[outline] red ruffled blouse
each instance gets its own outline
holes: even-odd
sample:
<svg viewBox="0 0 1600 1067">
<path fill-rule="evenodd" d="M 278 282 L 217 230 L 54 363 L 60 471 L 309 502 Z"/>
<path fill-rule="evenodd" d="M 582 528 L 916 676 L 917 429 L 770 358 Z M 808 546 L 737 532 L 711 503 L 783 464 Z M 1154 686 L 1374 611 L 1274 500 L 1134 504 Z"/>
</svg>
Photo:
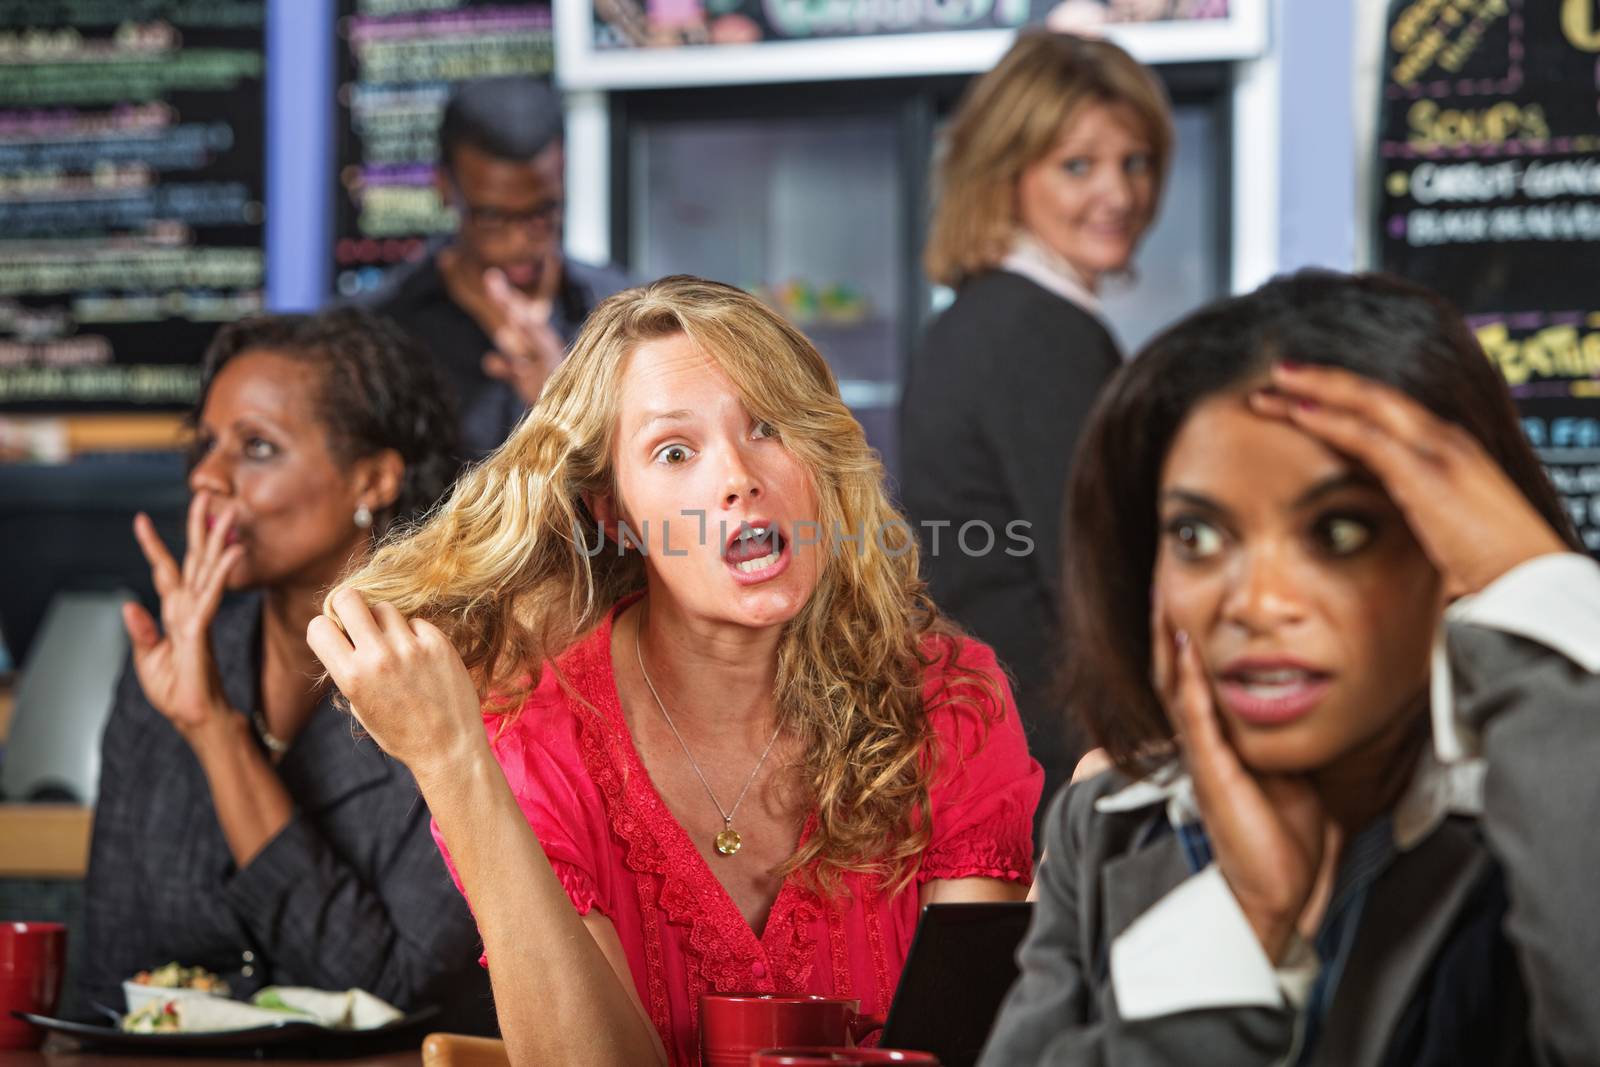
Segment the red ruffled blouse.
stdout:
<svg viewBox="0 0 1600 1067">
<path fill-rule="evenodd" d="M 598 710 L 598 716 L 569 697 L 547 669 L 515 720 L 496 737 L 501 719 L 485 716 L 494 751 L 515 796 L 579 914 L 598 909 L 616 928 L 639 994 L 676 1067 L 698 1065 L 698 1000 L 706 992 L 802 993 L 860 998 L 863 1013 L 885 1013 L 899 978 L 919 914 L 918 886 L 933 880 L 985 877 L 1026 884 L 1031 880 L 1032 826 L 1044 775 L 1029 753 L 1010 687 L 989 648 L 974 640 L 930 639 L 944 646 L 925 680 L 925 697 L 934 704 L 954 661 L 993 677 L 1005 703 L 999 715 L 980 717 L 970 704 L 937 706 L 930 714 L 939 744 L 931 801 L 932 839 L 911 887 L 889 896 L 865 875 L 846 875 L 849 896 L 842 905 L 825 902 L 793 874 L 782 885 L 761 936 L 755 934 L 655 789 L 625 727 L 611 659 L 612 622 L 631 599 L 621 602 L 595 631 L 562 654 L 556 662 L 574 689 Z M 433 832 L 458 887 L 461 881 L 435 823 Z"/>
</svg>

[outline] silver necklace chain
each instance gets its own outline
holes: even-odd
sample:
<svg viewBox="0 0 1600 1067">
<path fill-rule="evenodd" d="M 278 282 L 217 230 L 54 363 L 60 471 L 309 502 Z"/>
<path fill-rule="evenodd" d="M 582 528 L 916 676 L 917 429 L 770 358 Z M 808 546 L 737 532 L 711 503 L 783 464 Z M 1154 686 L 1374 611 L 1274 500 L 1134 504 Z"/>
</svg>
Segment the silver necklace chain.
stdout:
<svg viewBox="0 0 1600 1067">
<path fill-rule="evenodd" d="M 258 736 L 264 745 L 275 755 L 281 755 L 288 750 L 289 744 L 271 733 L 266 719 L 261 710 L 257 709 L 252 714 L 252 723 Z"/>
<path fill-rule="evenodd" d="M 641 636 L 643 621 L 642 616 L 636 625 L 635 636 L 636 657 L 641 673 L 658 708 L 724 823 L 724 832 L 717 837 L 716 848 L 722 854 L 731 855 L 738 851 L 741 844 L 740 836 L 732 828 L 732 821 L 774 746 L 781 731 L 781 723 L 777 727 L 743 786 L 731 809 L 724 810 L 668 712 L 655 687 L 643 661 Z"/>
</svg>

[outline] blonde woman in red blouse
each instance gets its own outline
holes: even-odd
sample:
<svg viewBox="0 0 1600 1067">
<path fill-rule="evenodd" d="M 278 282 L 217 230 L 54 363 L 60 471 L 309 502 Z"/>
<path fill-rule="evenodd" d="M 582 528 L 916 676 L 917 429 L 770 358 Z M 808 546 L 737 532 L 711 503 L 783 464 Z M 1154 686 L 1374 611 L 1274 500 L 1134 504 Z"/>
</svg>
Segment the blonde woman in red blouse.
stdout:
<svg viewBox="0 0 1600 1067">
<path fill-rule="evenodd" d="M 941 620 L 918 579 L 914 541 L 883 493 L 881 468 L 815 348 L 765 306 L 736 288 L 677 276 L 619 294 L 597 308 L 536 407 L 502 448 L 469 474 L 426 525 L 387 547 L 331 595 L 307 636 L 368 731 L 414 773 L 483 937 L 503 1033 L 515 1062 L 696 1064 L 698 997 L 705 992 L 769 991 L 856 996 L 868 1012 L 887 1008 L 923 902 L 1021 899 L 1030 880 L 1031 825 L 1041 786 L 1006 681 L 990 651 Z"/>
</svg>

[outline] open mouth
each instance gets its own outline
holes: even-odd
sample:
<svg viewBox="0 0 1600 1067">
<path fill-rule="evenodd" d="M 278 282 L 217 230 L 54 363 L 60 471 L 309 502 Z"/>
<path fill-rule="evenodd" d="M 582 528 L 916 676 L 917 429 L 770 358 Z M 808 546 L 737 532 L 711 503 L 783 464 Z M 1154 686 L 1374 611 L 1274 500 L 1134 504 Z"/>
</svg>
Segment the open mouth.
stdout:
<svg viewBox="0 0 1600 1067">
<path fill-rule="evenodd" d="M 742 522 L 739 529 L 729 538 L 723 553 L 724 561 L 738 574 L 749 577 L 763 576 L 783 563 L 787 543 L 776 523 L 766 521 Z"/>
<path fill-rule="evenodd" d="M 1262 699 L 1283 698 L 1329 676 L 1324 673 L 1300 668 L 1277 668 L 1268 670 L 1246 670 L 1229 672 L 1223 675 L 1223 680 L 1238 685 L 1253 696 Z"/>
<path fill-rule="evenodd" d="M 1261 666 L 1230 669 L 1218 676 L 1218 691 L 1222 701 L 1231 712 L 1242 719 L 1264 725 L 1286 723 L 1309 713 L 1327 693 L 1332 681 L 1331 674 L 1300 666 Z"/>
</svg>

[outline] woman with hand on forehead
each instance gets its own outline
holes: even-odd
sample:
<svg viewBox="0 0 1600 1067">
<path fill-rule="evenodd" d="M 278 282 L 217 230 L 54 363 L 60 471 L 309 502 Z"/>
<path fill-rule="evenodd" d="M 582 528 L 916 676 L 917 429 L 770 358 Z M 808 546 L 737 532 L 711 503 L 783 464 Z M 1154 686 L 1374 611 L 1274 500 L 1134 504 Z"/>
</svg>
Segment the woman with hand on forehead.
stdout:
<svg viewBox="0 0 1600 1067">
<path fill-rule="evenodd" d="M 1003 675 L 990 652 L 943 621 L 924 593 L 908 531 L 884 498 L 881 470 L 816 349 L 760 302 L 735 288 L 681 276 L 617 294 L 596 309 L 537 405 L 504 446 L 466 476 L 426 526 L 382 551 L 331 595 L 307 636 L 361 721 L 384 748 L 411 768 L 435 817 L 436 834 L 477 917 L 508 1050 L 517 1062 L 697 1064 L 697 1000 L 702 993 L 763 991 L 854 996 L 868 1013 L 887 1009 L 923 902 L 1020 899 L 1030 879 L 1032 818 L 1041 785 Z"/>
<path fill-rule="evenodd" d="M 1591 816 L 1600 800 L 1600 568 L 1580 551 L 1565 512 L 1522 433 L 1506 387 L 1459 316 L 1439 298 L 1392 278 L 1305 272 L 1197 313 L 1153 341 L 1110 388 L 1092 418 L 1074 473 L 1069 509 L 1073 704 L 1116 767 L 1065 789 L 1050 810 L 1038 909 L 1020 956 L 1022 968 L 982 1059 L 985 1064 L 1497 1064 L 1594 1062 L 1600 1050 L 1594 991 L 1600 979 L 1600 928 L 1592 920 L 1592 887 L 1600 856 Z"/>
</svg>

